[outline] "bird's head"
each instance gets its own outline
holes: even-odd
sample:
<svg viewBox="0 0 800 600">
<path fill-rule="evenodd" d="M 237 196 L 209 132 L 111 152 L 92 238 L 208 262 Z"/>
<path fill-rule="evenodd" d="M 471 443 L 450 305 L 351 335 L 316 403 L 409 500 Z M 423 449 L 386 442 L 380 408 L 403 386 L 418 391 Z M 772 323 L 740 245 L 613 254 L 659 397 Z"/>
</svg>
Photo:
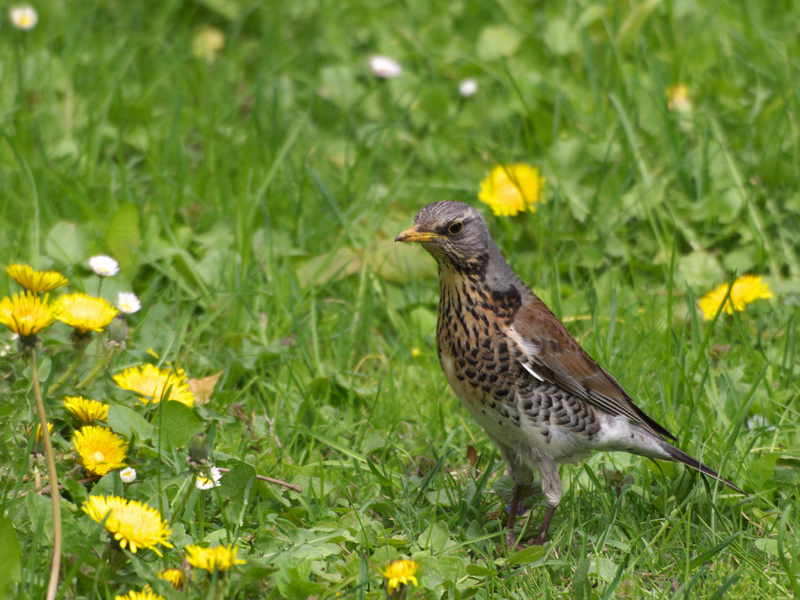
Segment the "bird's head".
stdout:
<svg viewBox="0 0 800 600">
<path fill-rule="evenodd" d="M 416 215 L 413 226 L 400 233 L 395 240 L 401 242 L 419 242 L 437 261 L 442 266 L 450 266 L 462 273 L 484 270 L 489 260 L 491 251 L 495 247 L 486 224 L 481 214 L 473 207 L 465 203 L 450 201 L 441 201 L 426 206 Z"/>
</svg>

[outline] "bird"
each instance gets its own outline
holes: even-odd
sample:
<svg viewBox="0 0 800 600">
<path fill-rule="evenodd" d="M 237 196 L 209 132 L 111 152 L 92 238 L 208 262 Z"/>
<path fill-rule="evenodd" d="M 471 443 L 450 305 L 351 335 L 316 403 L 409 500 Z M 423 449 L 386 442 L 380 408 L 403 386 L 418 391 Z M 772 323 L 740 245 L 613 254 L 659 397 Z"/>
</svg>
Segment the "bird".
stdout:
<svg viewBox="0 0 800 600">
<path fill-rule="evenodd" d="M 513 530 L 524 487 L 532 482 L 534 469 L 539 471 L 546 505 L 545 515 L 533 544 L 542 546 L 563 493 L 558 465 L 584 460 L 594 451 L 623 451 L 650 458 L 682 463 L 744 495 L 743 490 L 673 444 L 678 439 L 636 405 L 616 379 L 601 367 L 580 345 L 548 307 L 510 268 L 492 237 L 481 213 L 468 203 L 441 200 L 423 207 L 416 215 L 413 226 L 399 233 L 395 242 L 418 242 L 438 262 L 439 300 L 436 333 L 437 355 L 446 379 L 460 401 L 498 449 L 514 482 L 506 531 L 509 548 L 515 543 Z"/>
</svg>

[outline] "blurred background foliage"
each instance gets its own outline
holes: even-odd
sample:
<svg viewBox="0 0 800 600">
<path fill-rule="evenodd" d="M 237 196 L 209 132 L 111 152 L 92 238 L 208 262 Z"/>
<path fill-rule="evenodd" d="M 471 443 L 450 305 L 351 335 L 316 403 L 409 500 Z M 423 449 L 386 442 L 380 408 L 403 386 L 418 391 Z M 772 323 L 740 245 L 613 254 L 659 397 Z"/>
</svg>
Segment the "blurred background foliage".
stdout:
<svg viewBox="0 0 800 600">
<path fill-rule="evenodd" d="M 429 553 L 422 580 L 427 597 L 489 597 L 541 593 L 599 594 L 591 579 L 632 596 L 654 586 L 689 592 L 691 571 L 724 549 L 733 558 L 710 562 L 694 589 L 703 595 L 752 587 L 771 597 L 786 591 L 797 564 L 780 562 L 777 543 L 780 510 L 796 506 L 798 394 L 796 345 L 800 264 L 800 211 L 798 145 L 799 6 L 796 2 L 739 3 L 674 0 L 631 2 L 422 1 L 378 2 L 308 0 L 253 2 L 230 0 L 134 2 L 88 0 L 41 3 L 37 28 L 21 33 L 4 22 L 0 36 L 0 258 L 61 270 L 79 291 L 90 285 L 86 259 L 94 253 L 112 254 L 123 270 L 102 289 L 106 296 L 133 288 L 145 306 L 131 335 L 142 351 L 150 346 L 197 377 L 225 371 L 203 416 L 216 423 L 219 464 L 245 464 L 304 486 L 304 494 L 259 487 L 257 499 L 243 511 L 254 554 L 262 555 L 270 597 L 303 597 L 353 589 L 365 595 L 372 563 L 398 554 Z M 560 555 L 527 554 L 507 564 L 483 535 L 498 531 L 504 480 L 488 480 L 499 469 L 490 447 L 447 390 L 433 351 L 437 287 L 434 262 L 418 248 L 395 248 L 393 240 L 425 203 L 446 199 L 477 203 L 478 184 L 494 165 L 515 162 L 537 165 L 547 178 L 547 201 L 536 212 L 501 220 L 484 211 L 496 240 L 516 271 L 552 306 L 591 354 L 691 449 L 714 448 L 715 465 L 758 497 L 743 508 L 730 499 L 717 518 L 702 484 L 691 495 L 702 518 L 684 508 L 692 476 L 629 457 L 596 457 L 567 477 Z M 776 296 L 709 328 L 696 312 L 695 299 L 738 273 L 764 274 Z M 404 67 L 399 78 L 378 80 L 367 65 L 373 54 L 391 56 Z M 11 428 L 28 417 L 24 410 L 5 405 L 4 455 L 14 455 Z M 622 501 L 600 484 L 607 469 L 613 486 L 627 486 L 626 515 L 607 520 Z M 479 83 L 475 96 L 461 97 L 458 83 L 469 76 Z M 622 465 L 635 474 L 635 484 L 614 480 L 613 471 Z M 507 572 L 508 564 L 547 564 L 546 570 Z M 471 478 L 467 446 L 478 449 L 478 474 Z M 661 546 L 658 516 L 674 522 Z M 674 101 L 677 85 L 686 86 L 685 104 Z M 764 419 L 755 429 L 743 426 L 755 414 Z M 244 497 L 247 477 L 241 476 L 235 494 Z M 240 589 L 259 585 L 255 573 Z M 0 292 L 14 289 L 0 276 Z"/>
</svg>

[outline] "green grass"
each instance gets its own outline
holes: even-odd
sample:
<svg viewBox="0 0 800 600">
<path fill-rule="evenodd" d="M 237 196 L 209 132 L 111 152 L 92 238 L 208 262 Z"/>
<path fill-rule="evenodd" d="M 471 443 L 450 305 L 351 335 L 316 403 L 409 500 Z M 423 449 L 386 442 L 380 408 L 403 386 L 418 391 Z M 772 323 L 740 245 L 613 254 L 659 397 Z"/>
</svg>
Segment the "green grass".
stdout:
<svg viewBox="0 0 800 600">
<path fill-rule="evenodd" d="M 189 495 L 185 444 L 174 443 L 160 459 L 152 440 L 137 439 L 129 455 L 141 479 L 125 489 L 115 474 L 84 484 L 71 448 L 72 426 L 58 399 L 93 367 L 94 346 L 73 380 L 47 401 L 64 493 L 65 533 L 61 598 L 111 598 L 147 583 L 169 598 L 181 597 L 153 575 L 166 564 L 179 566 L 183 548 L 191 542 L 234 542 L 247 563 L 216 584 L 198 575 L 188 596 L 244 598 L 382 598 L 378 567 L 397 556 L 412 557 L 421 564 L 420 585 L 409 598 L 781 598 L 800 593 L 798 498 L 800 479 L 797 325 L 800 314 L 800 166 L 797 6 L 792 3 L 645 2 L 639 3 L 408 2 L 103 2 L 41 3 L 39 26 L 23 34 L 4 21 L 0 33 L 0 260 L 60 270 L 75 290 L 97 291 L 85 261 L 93 254 L 112 254 L 122 265 L 122 274 L 103 283 L 104 296 L 133 289 L 145 307 L 130 319 L 132 344 L 91 387 L 96 399 L 128 403 L 109 375 L 145 360 L 148 347 L 198 379 L 223 371 L 209 403 L 194 410 L 193 425 L 213 432 L 215 464 L 228 468 L 221 494 Z M 622 454 L 603 454 L 561 470 L 565 491 L 547 546 L 510 555 L 500 547 L 509 483 L 498 455 L 449 390 L 435 356 L 436 275 L 434 261 L 420 249 L 391 242 L 426 203 L 449 198 L 477 205 L 478 183 L 494 165 L 514 161 L 540 166 L 547 178 L 548 201 L 535 212 L 500 220 L 481 207 L 501 250 L 518 273 L 553 308 L 588 352 L 615 375 L 642 407 L 679 437 L 680 445 L 749 492 L 743 499 L 684 469 Z M 35 421 L 29 372 L 14 352 L 0 359 L 0 552 L 21 568 L 8 570 L 9 598 L 42 598 L 50 562 L 49 497 L 35 495 L 24 427 Z M 107 549 L 107 536 L 76 507 L 92 491 L 123 493 L 161 507 L 175 532 L 164 562 L 149 550 L 132 555 Z M 708 324 L 696 310 L 697 297 L 744 272 L 764 275 L 775 295 Z M 45 337 L 45 393 L 72 359 L 66 326 L 55 325 Z M 226 44 L 213 64 L 192 56 L 192 38 L 207 25 L 224 32 Z M 372 53 L 388 54 L 403 63 L 404 75 L 388 82 L 373 78 L 366 63 Z M 683 116 L 668 108 L 666 90 L 679 82 L 688 86 L 693 109 Z M 538 491 L 524 526 L 530 536 L 544 510 Z M 477 96 L 460 99 L 457 83 L 467 76 L 479 80 Z M 301 493 L 253 479 L 255 472 L 299 485 Z M 0 274 L 0 293 L 16 293 L 17 285 Z"/>
</svg>

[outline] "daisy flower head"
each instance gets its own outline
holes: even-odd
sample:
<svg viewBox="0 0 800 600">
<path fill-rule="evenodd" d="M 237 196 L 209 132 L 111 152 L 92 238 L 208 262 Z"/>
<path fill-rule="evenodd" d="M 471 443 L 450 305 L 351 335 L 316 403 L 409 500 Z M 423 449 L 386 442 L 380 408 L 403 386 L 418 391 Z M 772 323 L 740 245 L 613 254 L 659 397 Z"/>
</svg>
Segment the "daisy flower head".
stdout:
<svg viewBox="0 0 800 600">
<path fill-rule="evenodd" d="M 124 483 L 131 483 L 135 481 L 137 473 L 135 469 L 131 467 L 127 467 L 120 471 L 120 477 Z"/>
<path fill-rule="evenodd" d="M 105 528 L 124 550 L 127 546 L 134 555 L 140 549 L 151 549 L 160 556 L 162 555 L 157 545 L 172 547 L 168 540 L 171 531 L 167 523 L 156 509 L 137 501 L 132 501 L 111 495 L 107 496 L 98 495 L 92 496 L 82 505 L 82 510 L 98 523 L 102 523 L 105 518 Z"/>
<path fill-rule="evenodd" d="M 169 396 L 163 399 L 180 402 L 189 407 L 193 407 L 194 397 L 189 388 L 185 372 L 181 369 L 160 369 L 154 365 L 146 364 L 139 367 L 131 367 L 112 378 L 119 387 L 133 392 L 139 395 L 139 400 L 145 405 L 149 403 L 158 404 L 166 393 L 169 389 Z"/>
<path fill-rule="evenodd" d="M 99 276 L 104 277 L 108 277 L 116 275 L 119 271 L 119 263 L 114 259 L 105 255 L 97 255 L 90 258 L 88 262 L 91 269 Z"/>
<path fill-rule="evenodd" d="M 95 419 L 100 421 L 107 422 L 109 405 L 104 403 L 78 396 L 71 397 L 67 396 L 63 401 L 65 407 L 71 414 L 84 423 L 89 424 L 93 423 Z"/>
<path fill-rule="evenodd" d="M 208 477 L 202 474 L 198 474 L 196 481 L 196 488 L 202 491 L 208 490 L 221 485 L 220 481 L 222 475 L 219 469 L 215 466 L 210 468 L 208 475 Z"/>
<path fill-rule="evenodd" d="M 526 164 L 498 165 L 480 184 L 479 200 L 489 205 L 496 216 L 514 216 L 524 211 L 536 212 L 536 203 L 545 202 L 545 179 L 540 173 L 538 168 Z"/>
<path fill-rule="evenodd" d="M 120 292 L 118 295 L 116 306 L 122 313 L 131 314 L 138 312 L 141 308 L 141 302 L 135 294 L 131 292 Z"/>
<path fill-rule="evenodd" d="M 21 286 L 27 290 L 36 293 L 48 292 L 58 287 L 68 284 L 68 279 L 56 271 L 36 271 L 27 265 L 21 264 L 12 264 L 5 267 L 5 273 Z"/>
<path fill-rule="evenodd" d="M 168 581 L 174 588 L 179 589 L 183 587 L 185 579 L 183 571 L 175 568 L 170 568 L 156 575 L 161 579 Z"/>
<path fill-rule="evenodd" d="M 378 55 L 374 55 L 369 60 L 369 66 L 375 76 L 381 79 L 390 79 L 395 78 L 402 74 L 403 69 L 400 63 L 389 57 Z"/>
<path fill-rule="evenodd" d="M 402 587 L 412 582 L 416 588 L 418 585 L 415 575 L 418 570 L 419 566 L 415 561 L 402 559 L 394 561 L 388 564 L 385 570 L 378 568 L 378 570 L 387 581 L 388 596 L 402 592 Z"/>
<path fill-rule="evenodd" d="M 86 334 L 91 331 L 100 332 L 110 323 L 119 312 L 103 298 L 91 297 L 82 293 L 74 293 L 59 297 L 53 304 L 57 319 L 72 327 L 80 334 Z"/>
<path fill-rule="evenodd" d="M 186 559 L 193 567 L 205 570 L 210 573 L 214 573 L 214 571 L 226 571 L 235 565 L 246 564 L 246 560 L 236 559 L 237 548 L 230 546 L 219 546 L 212 548 L 206 548 L 196 545 L 191 545 L 186 547 Z"/>
<path fill-rule="evenodd" d="M 720 309 L 730 315 L 735 311 L 740 312 L 744 310 L 746 305 L 760 299 L 768 299 L 773 297 L 769 284 L 762 280 L 762 276 L 745 275 L 735 280 L 732 286 L 724 283 L 708 293 L 699 300 L 698 304 L 704 315 L 704 320 L 712 320 Z M 730 300 L 725 301 L 730 287 Z"/>
<path fill-rule="evenodd" d="M 14 27 L 23 31 L 30 31 L 38 24 L 38 12 L 30 5 L 19 5 L 17 6 L 12 6 L 10 10 L 10 18 L 11 22 Z"/>
<path fill-rule="evenodd" d="M 89 475 L 105 475 L 109 472 L 124 466 L 128 444 L 119 436 L 109 429 L 99 426 L 87 426 L 73 433 L 73 441 L 78 457 L 78 461 L 84 468 Z"/>
<path fill-rule="evenodd" d="M 0 323 L 6 325 L 10 330 L 24 338 L 35 335 L 53 323 L 55 316 L 53 307 L 48 304 L 48 296 L 42 298 L 30 291 L 18 294 L 14 294 L 11 298 L 7 297 L 0 302 Z"/>
<path fill-rule="evenodd" d="M 478 90 L 478 84 L 476 80 L 472 78 L 462 80 L 459 84 L 459 92 L 461 96 L 466 98 L 472 96 L 476 94 Z"/>
</svg>

